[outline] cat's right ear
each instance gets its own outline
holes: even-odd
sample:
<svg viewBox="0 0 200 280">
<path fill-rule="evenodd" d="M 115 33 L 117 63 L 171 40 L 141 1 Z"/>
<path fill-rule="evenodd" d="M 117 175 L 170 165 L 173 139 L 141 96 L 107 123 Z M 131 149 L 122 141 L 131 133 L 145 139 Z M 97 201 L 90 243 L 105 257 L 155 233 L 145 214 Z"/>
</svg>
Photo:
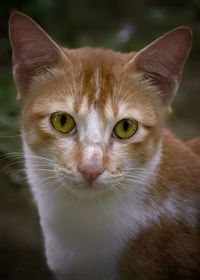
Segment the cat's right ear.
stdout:
<svg viewBox="0 0 200 280">
<path fill-rule="evenodd" d="M 13 58 L 13 74 L 17 88 L 18 92 L 18 96 L 21 100 L 25 96 L 30 87 L 32 79 L 43 72 L 67 59 L 66 55 L 64 54 L 62 50 L 49 36 L 36 22 L 26 15 L 18 11 L 14 11 L 11 15 L 9 23 L 9 30 L 10 40 L 12 48 Z"/>
</svg>

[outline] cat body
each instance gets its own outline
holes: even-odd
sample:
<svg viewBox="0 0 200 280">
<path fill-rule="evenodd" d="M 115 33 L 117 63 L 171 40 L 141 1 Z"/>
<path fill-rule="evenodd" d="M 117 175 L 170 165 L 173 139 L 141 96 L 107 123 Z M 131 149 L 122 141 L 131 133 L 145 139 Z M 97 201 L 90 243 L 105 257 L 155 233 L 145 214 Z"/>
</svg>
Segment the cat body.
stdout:
<svg viewBox="0 0 200 280">
<path fill-rule="evenodd" d="M 99 280 L 108 279 L 197 279 L 200 271 L 199 216 L 200 171 L 199 140 L 186 143 L 181 142 L 169 131 L 163 128 L 166 116 L 178 87 L 183 66 L 191 46 L 191 31 L 187 28 L 178 28 L 166 34 L 139 52 L 123 54 L 108 50 L 88 48 L 70 50 L 61 48 L 30 18 L 19 12 L 13 12 L 10 22 L 10 36 L 13 49 L 13 71 L 19 97 L 22 101 L 22 134 L 27 178 L 37 205 L 44 238 L 47 261 L 49 267 L 59 279 L 95 279 Z"/>
</svg>

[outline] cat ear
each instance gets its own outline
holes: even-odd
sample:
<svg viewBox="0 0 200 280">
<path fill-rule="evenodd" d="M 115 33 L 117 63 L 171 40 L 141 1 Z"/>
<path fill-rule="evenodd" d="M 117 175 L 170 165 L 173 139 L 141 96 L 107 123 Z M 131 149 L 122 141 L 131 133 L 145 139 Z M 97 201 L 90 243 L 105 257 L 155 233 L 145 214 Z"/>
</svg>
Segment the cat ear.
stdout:
<svg viewBox="0 0 200 280">
<path fill-rule="evenodd" d="M 27 92 L 30 86 L 32 78 L 52 67 L 59 63 L 63 59 L 67 59 L 67 58 L 59 47 L 39 25 L 26 15 L 18 11 L 14 11 L 11 15 L 9 24 L 9 28 L 10 40 L 12 48 L 13 56 L 13 73 L 17 88 L 20 98 Z"/>
<path fill-rule="evenodd" d="M 185 62 L 187 58 L 191 47 L 192 35 L 191 29 L 187 27 L 179 27 L 165 34 L 161 37 L 156 40 L 140 51 L 129 61 L 126 67 L 131 68 L 135 71 L 139 71 L 143 75 L 143 79 L 145 79 L 158 88 L 160 92 L 160 96 L 163 104 L 167 106 L 170 105 L 175 95 L 179 85 L 180 80 L 183 67 Z"/>
</svg>

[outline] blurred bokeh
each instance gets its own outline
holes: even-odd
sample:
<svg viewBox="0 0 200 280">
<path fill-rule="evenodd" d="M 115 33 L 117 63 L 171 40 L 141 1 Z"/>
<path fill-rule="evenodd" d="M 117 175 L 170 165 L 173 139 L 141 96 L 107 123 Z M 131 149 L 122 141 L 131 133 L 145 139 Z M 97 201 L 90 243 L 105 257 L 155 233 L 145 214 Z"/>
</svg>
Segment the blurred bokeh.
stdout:
<svg viewBox="0 0 200 280">
<path fill-rule="evenodd" d="M 167 125 L 171 128 L 184 140 L 200 135 L 200 70 L 200 0 L 122 0 L 103 0 L 99 1 L 91 0 L 7 0 L 1 2 L 0 17 L 0 280 L 29 279 L 52 279 L 45 264 L 42 243 L 42 237 L 39 226 L 37 213 L 23 174 L 23 165 L 16 152 L 21 152 L 20 135 L 20 105 L 15 99 L 16 94 L 11 71 L 11 51 L 8 36 L 8 22 L 9 14 L 12 9 L 18 9 L 26 13 L 36 20 L 56 41 L 65 46 L 73 48 L 84 46 L 90 46 L 110 48 L 115 50 L 128 51 L 138 50 L 170 29 L 182 25 L 190 25 L 193 30 L 193 45 L 191 53 L 184 70 L 181 87 L 173 105 L 173 111 Z"/>
</svg>

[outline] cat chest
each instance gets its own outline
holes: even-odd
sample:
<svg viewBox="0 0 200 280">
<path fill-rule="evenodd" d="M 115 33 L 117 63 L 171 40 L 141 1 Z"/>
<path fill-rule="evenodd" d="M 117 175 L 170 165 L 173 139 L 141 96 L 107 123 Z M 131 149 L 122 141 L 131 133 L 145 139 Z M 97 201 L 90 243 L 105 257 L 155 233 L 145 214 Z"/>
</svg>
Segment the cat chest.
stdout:
<svg viewBox="0 0 200 280">
<path fill-rule="evenodd" d="M 41 214 L 41 223 L 45 238 L 45 246 L 48 263 L 52 270 L 58 271 L 58 270 L 69 278 L 77 280 L 82 279 L 90 280 L 91 279 L 111 279 L 118 279 L 118 274 L 117 270 L 118 266 L 118 262 L 131 237 L 134 238 L 140 231 L 137 225 L 130 214 L 134 210 L 129 207 L 129 216 L 126 212 L 125 209 L 118 212 L 119 208 L 115 208 L 114 203 L 111 208 L 107 209 L 105 204 L 103 208 L 99 207 L 97 211 L 80 207 L 80 210 L 76 205 L 76 210 L 69 202 L 66 205 L 65 212 L 62 208 L 63 215 L 57 212 L 57 218 L 52 216 L 48 217 L 43 215 L 44 211 L 39 207 Z M 60 223 L 55 224 L 56 220 Z"/>
<path fill-rule="evenodd" d="M 65 248 L 65 252 L 63 252 L 65 255 L 68 254 L 68 257 L 63 258 L 57 265 L 55 262 L 56 270 L 54 271 L 59 271 L 60 275 L 64 275 L 61 279 L 88 280 L 101 280 L 106 279 L 115 280 L 119 279 L 119 276 L 117 270 L 116 258 L 113 256 L 106 256 L 103 258 L 97 255 L 88 254 L 87 252 L 83 252 L 77 251 L 79 252 L 72 251 L 68 248 Z"/>
<path fill-rule="evenodd" d="M 120 238 L 109 232 L 101 231 L 101 233 L 95 232 L 86 233 L 84 230 L 80 232 L 82 236 L 75 231 L 69 230 L 64 233 L 65 237 L 64 241 L 59 240 L 61 235 L 55 234 L 44 226 L 43 229 L 46 241 L 45 243 L 47 260 L 49 265 L 52 270 L 57 271 L 62 275 L 61 279 L 67 279 L 82 280 L 86 279 L 89 280 L 95 279 L 100 280 L 107 279 L 114 280 L 118 279 L 118 271 L 117 273 L 118 262 L 126 243 L 126 239 Z"/>
</svg>

